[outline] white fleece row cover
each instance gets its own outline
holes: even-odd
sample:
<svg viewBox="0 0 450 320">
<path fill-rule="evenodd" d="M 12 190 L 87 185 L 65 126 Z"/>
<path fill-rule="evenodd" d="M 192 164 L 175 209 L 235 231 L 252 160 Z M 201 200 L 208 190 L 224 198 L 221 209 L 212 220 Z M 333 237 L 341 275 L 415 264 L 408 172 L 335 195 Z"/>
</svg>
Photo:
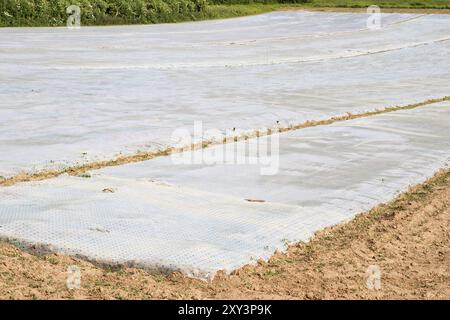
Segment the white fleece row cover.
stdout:
<svg viewBox="0 0 450 320">
<path fill-rule="evenodd" d="M 97 160 L 110 159 L 118 155 L 159 149 L 173 143 L 171 136 L 174 130 L 184 127 L 192 131 L 194 121 L 203 121 L 203 126 L 224 132 L 233 128 L 250 131 L 272 127 L 279 120 L 292 123 L 323 119 L 349 112 L 356 113 L 396 105 L 405 105 L 448 95 L 450 84 L 450 19 L 448 15 L 383 14 L 381 18 L 382 28 L 378 30 L 367 30 L 368 14 L 305 12 L 298 11 L 273 13 L 251 17 L 191 23 L 110 27 L 83 27 L 78 30 L 63 28 L 0 28 L 0 176 L 7 177 L 20 172 L 62 167 Z"/>
<path fill-rule="evenodd" d="M 276 250 L 283 250 L 288 242 L 307 241 L 315 231 L 351 218 L 360 212 L 388 200 L 412 184 L 420 183 L 439 169 L 448 165 L 450 153 L 450 103 L 446 102 L 406 111 L 399 111 L 376 116 L 283 133 L 279 137 L 279 168 L 270 175 L 261 175 L 260 165 L 240 164 L 175 164 L 178 158 L 162 157 L 143 162 L 93 171 L 90 178 L 62 176 L 55 179 L 0 188 L 0 237 L 34 249 L 52 250 L 84 257 L 98 262 L 117 263 L 153 269 L 179 270 L 193 277 L 210 278 L 220 269 L 228 272 L 244 264 L 267 258 Z M 223 145 L 193 152 L 217 152 Z M 234 145 L 253 145 L 259 142 L 257 138 Z"/>
</svg>

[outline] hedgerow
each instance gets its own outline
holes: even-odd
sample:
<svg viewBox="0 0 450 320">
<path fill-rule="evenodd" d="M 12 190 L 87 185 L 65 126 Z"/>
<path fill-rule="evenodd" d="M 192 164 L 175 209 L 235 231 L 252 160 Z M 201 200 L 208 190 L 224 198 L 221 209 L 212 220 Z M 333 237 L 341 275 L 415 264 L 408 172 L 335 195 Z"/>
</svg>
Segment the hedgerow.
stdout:
<svg viewBox="0 0 450 320">
<path fill-rule="evenodd" d="M 68 15 L 66 9 L 68 6 L 73 5 L 79 6 L 81 10 L 81 20 L 83 25 L 120 24 L 152 23 L 173 22 L 198 19 L 202 17 L 208 4 L 206 0 L 0 0 L 0 26 L 61 26 L 66 24 Z"/>
</svg>

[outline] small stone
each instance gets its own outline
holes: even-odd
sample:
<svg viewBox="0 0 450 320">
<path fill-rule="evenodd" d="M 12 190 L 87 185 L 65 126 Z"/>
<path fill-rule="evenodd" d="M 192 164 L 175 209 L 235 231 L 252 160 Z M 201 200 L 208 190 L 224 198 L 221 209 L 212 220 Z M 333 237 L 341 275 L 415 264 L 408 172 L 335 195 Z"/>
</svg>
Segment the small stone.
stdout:
<svg viewBox="0 0 450 320">
<path fill-rule="evenodd" d="M 252 202 L 262 203 L 266 201 L 265 200 L 257 199 L 245 199 L 245 201 Z"/>
<path fill-rule="evenodd" d="M 77 177 L 86 178 L 91 178 L 91 175 L 88 173 L 82 173 L 76 176 L 79 176 Z"/>
</svg>

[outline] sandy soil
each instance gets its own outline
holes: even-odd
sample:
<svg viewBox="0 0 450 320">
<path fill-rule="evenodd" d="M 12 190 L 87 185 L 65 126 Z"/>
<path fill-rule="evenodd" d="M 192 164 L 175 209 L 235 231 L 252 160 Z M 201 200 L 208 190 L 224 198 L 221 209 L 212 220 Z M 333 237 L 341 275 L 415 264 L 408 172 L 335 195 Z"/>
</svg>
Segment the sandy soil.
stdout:
<svg viewBox="0 0 450 320">
<path fill-rule="evenodd" d="M 450 299 L 450 169 L 444 169 L 424 184 L 413 188 L 390 203 L 381 205 L 368 212 L 361 214 L 350 222 L 320 231 L 310 243 L 291 246 L 286 253 L 276 253 L 269 262 L 262 262 L 255 266 L 245 266 L 229 276 L 220 274 L 210 283 L 183 277 L 180 273 L 158 274 L 130 268 L 103 268 L 82 260 L 55 254 L 37 256 L 26 253 L 9 244 L 0 243 L 0 299 L 48 299 L 52 298 L 109 299 L 137 299 L 160 298 L 169 299 L 242 298 L 331 299 L 339 298 L 374 299 L 385 298 L 436 299 Z M 366 285 L 368 265 L 377 265 L 381 272 L 381 290 L 369 290 Z M 69 290 L 66 286 L 67 268 L 73 264 L 81 268 L 81 288 Z"/>
</svg>

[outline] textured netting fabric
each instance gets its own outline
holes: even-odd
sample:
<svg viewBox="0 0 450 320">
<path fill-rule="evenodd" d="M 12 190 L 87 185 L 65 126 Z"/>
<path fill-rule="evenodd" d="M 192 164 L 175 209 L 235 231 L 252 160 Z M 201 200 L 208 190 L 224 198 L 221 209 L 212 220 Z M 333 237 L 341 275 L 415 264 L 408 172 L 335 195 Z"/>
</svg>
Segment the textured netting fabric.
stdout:
<svg viewBox="0 0 450 320">
<path fill-rule="evenodd" d="M 194 23 L 109 27 L 83 27 L 77 31 L 64 28 L 0 28 L 0 176 L 7 177 L 25 171 L 60 168 L 65 166 L 112 158 L 120 154 L 157 150 L 173 144 L 171 137 L 174 129 L 183 128 L 192 131 L 194 121 L 202 121 L 205 129 L 211 128 L 225 133 L 233 128 L 243 132 L 274 127 L 277 121 L 294 124 L 310 120 L 326 119 L 338 115 L 363 112 L 395 105 L 406 105 L 448 95 L 450 84 L 450 20 L 447 15 L 382 14 L 380 30 L 367 30 L 367 14 L 346 13 L 281 12 L 250 17 Z"/>
<path fill-rule="evenodd" d="M 158 270 L 179 270 L 190 276 L 209 279 L 219 270 L 231 271 L 245 264 L 268 258 L 277 250 L 284 250 L 288 243 L 308 240 L 317 230 L 349 219 L 381 202 L 389 200 L 412 184 L 420 183 L 439 169 L 448 165 L 450 153 L 450 102 L 445 102 L 423 107 L 294 131 L 279 135 L 279 152 L 272 160 L 278 170 L 270 175 L 261 175 L 261 164 L 175 164 L 173 157 L 160 157 L 148 161 L 103 169 L 90 172 L 90 177 L 61 176 L 53 179 L 0 188 L 0 237 L 36 251 L 50 250 L 81 256 L 98 262 L 117 263 Z M 256 144 L 258 139 L 238 142 L 238 144 Z M 215 147 L 194 152 L 212 152 Z"/>
</svg>

